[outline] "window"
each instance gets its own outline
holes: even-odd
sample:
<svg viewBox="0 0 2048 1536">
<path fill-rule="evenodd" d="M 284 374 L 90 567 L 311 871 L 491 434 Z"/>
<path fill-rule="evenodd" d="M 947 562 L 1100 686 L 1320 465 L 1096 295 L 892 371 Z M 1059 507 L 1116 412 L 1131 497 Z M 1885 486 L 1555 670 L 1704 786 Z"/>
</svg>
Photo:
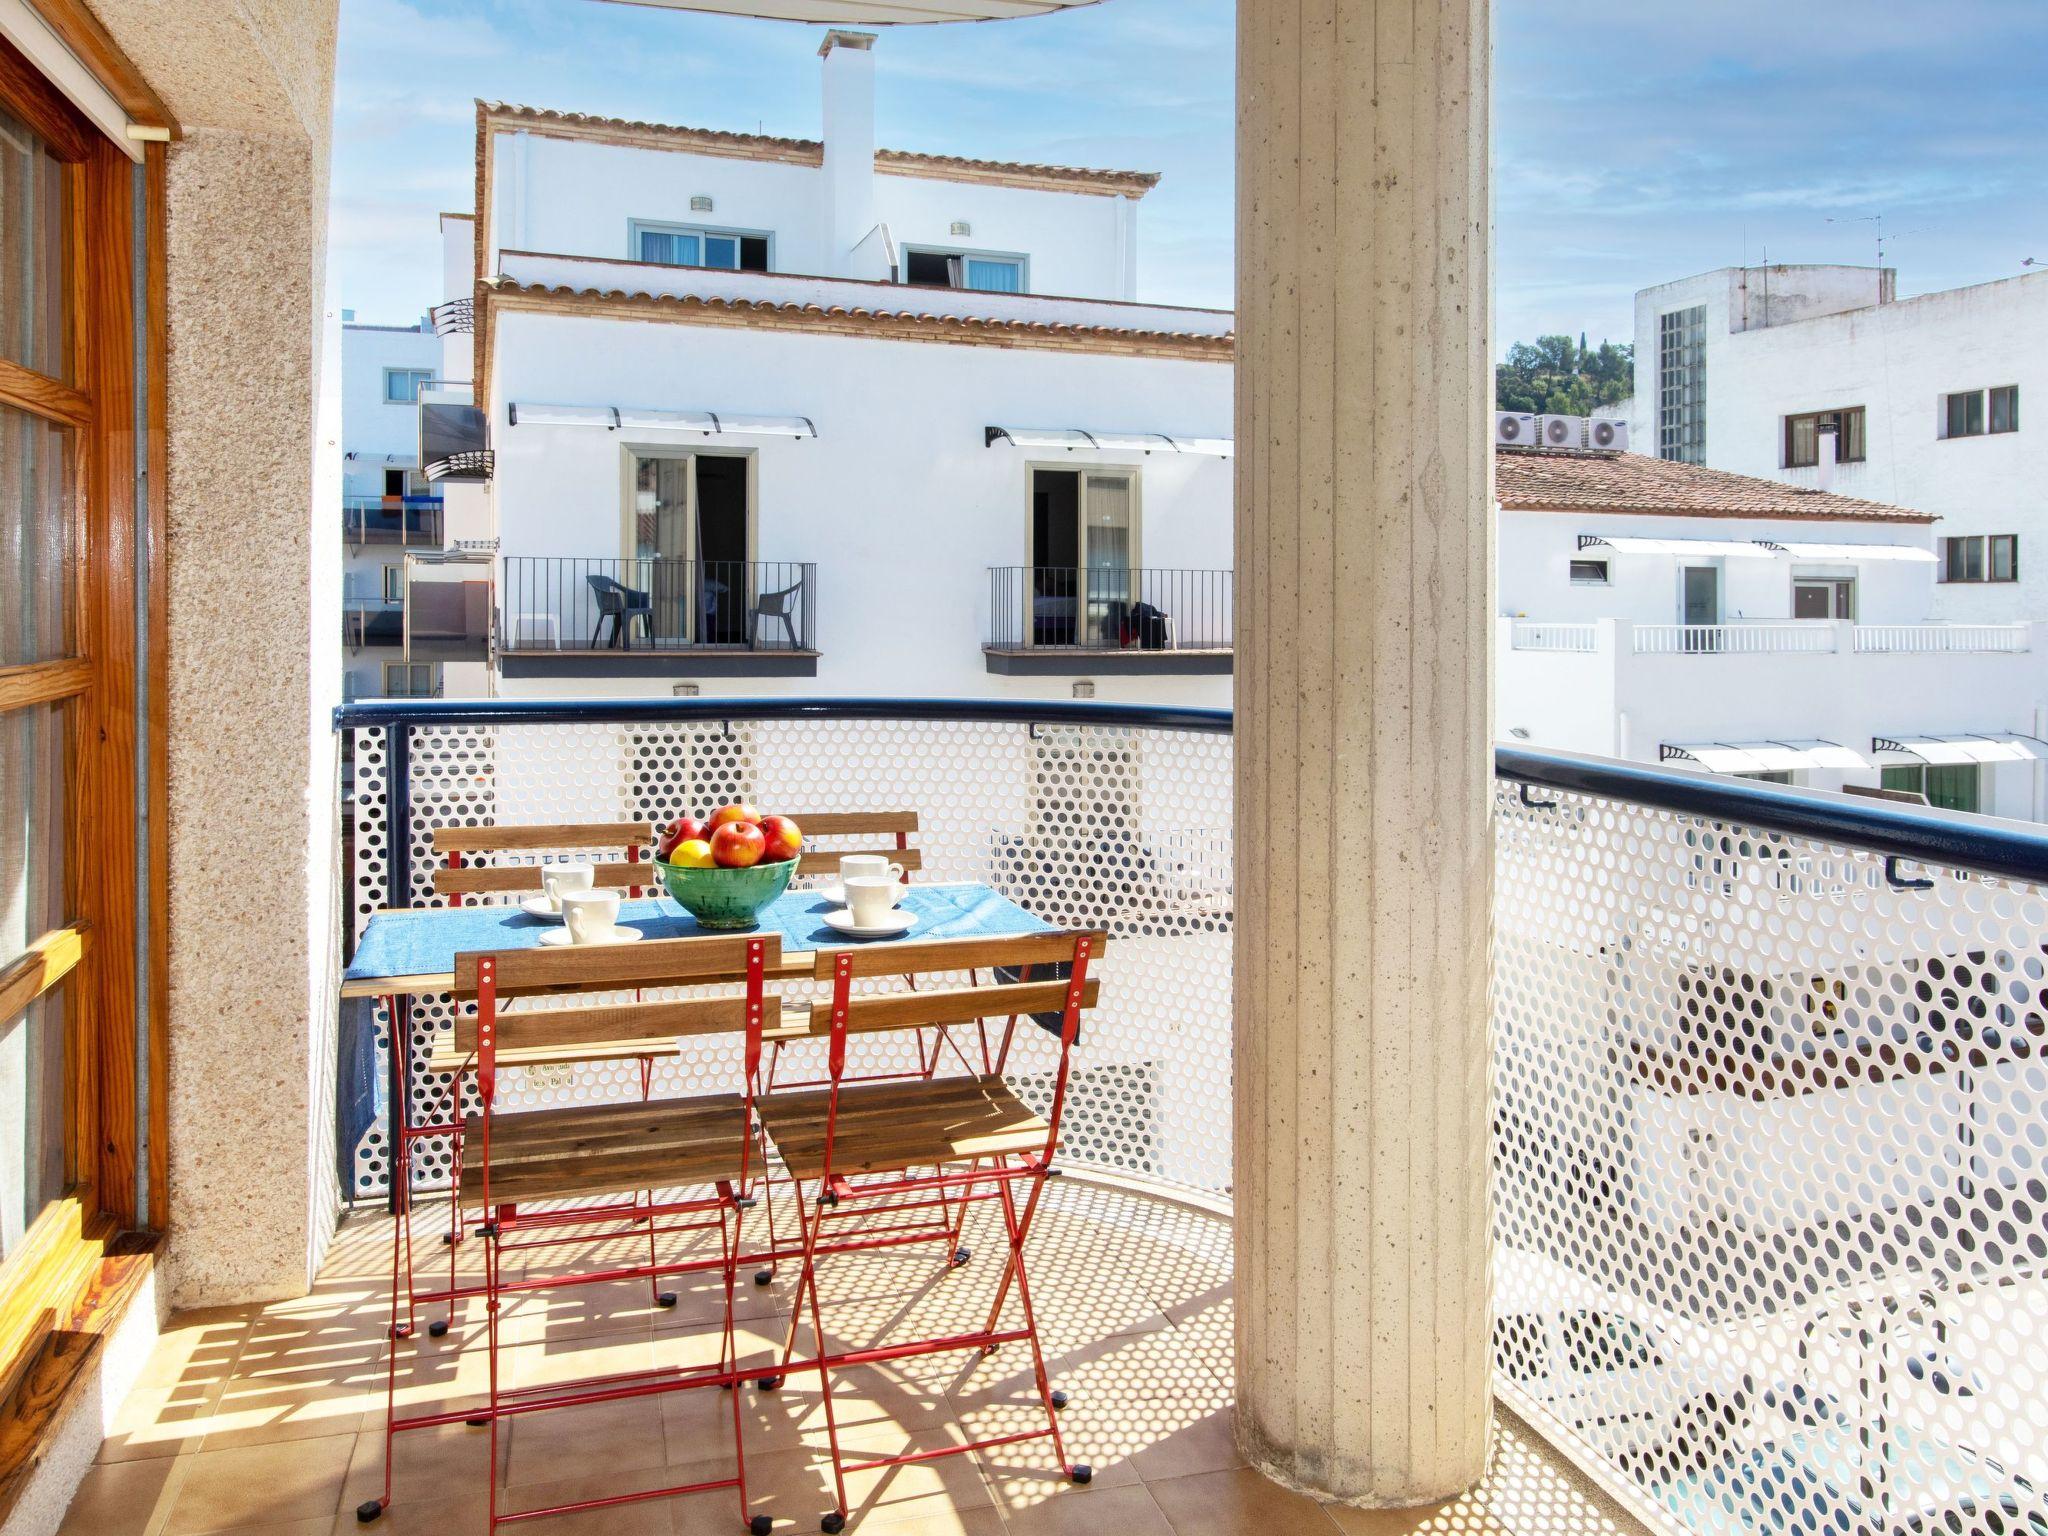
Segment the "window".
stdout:
<svg viewBox="0 0 2048 1536">
<path fill-rule="evenodd" d="M 631 257 L 638 261 L 667 265 L 764 272 L 769 270 L 768 238 L 765 234 L 636 221 L 631 226 Z"/>
<path fill-rule="evenodd" d="M 1609 585 L 1609 565 L 1606 560 L 1588 559 L 1575 559 L 1570 562 L 1570 582 L 1575 585 Z"/>
<path fill-rule="evenodd" d="M 161 936 L 161 915 L 140 872 L 164 810 L 149 781 L 163 766 L 161 733 L 149 716 L 162 697 L 162 675 L 137 646 L 136 614 L 161 603 L 145 566 L 121 553 L 162 537 L 160 488 L 137 496 L 137 420 L 154 436 L 162 431 L 161 401 L 149 388 L 162 377 L 161 280 L 127 281 L 161 251 L 159 229 L 139 213 L 163 195 L 162 159 L 140 168 L 116 152 L 8 42 L 0 38 L 0 471 L 0 663 L 8 683 L 0 702 L 0 1379 L 16 1380 L 31 1351 L 46 1347 L 95 1275 L 99 1243 L 114 1230 L 161 1227 L 166 1209 L 147 1154 L 162 1145 L 163 1060 L 152 1048 L 153 988 L 138 984 L 137 954 Z"/>
<path fill-rule="evenodd" d="M 401 564 L 385 564 L 382 569 L 382 599 L 389 604 L 403 602 L 405 585 L 404 568 Z"/>
<path fill-rule="evenodd" d="M 433 384 L 432 370 L 397 368 L 385 368 L 384 373 L 384 400 L 388 403 L 416 403 L 421 390 Z"/>
<path fill-rule="evenodd" d="M 402 498 L 406 493 L 406 474 L 405 470 L 387 468 L 383 473 L 383 496 L 387 498 Z"/>
<path fill-rule="evenodd" d="M 1662 459 L 1698 464 L 1705 463 L 1705 306 L 1660 315 L 1659 327 L 1658 422 L 1658 453 Z"/>
<path fill-rule="evenodd" d="M 1026 292 L 1026 260 L 1023 256 L 983 255 L 937 250 L 905 248 L 902 280 L 909 285 L 1008 293 Z"/>
<path fill-rule="evenodd" d="M 393 698 L 416 697 L 433 697 L 438 694 L 439 688 L 435 665 L 430 663 L 385 662 L 383 668 L 384 696 Z"/>
<path fill-rule="evenodd" d="M 1856 605 L 1856 581 L 1852 578 L 1814 577 L 1795 577 L 1793 592 L 1793 617 L 1797 620 L 1854 620 Z"/>
<path fill-rule="evenodd" d="M 1833 426 L 1837 432 L 1837 461 L 1843 463 L 1863 462 L 1865 458 L 1865 411 L 1863 406 L 1789 416 L 1785 417 L 1784 464 L 1786 468 L 1815 467 L 1819 463 L 1818 446 L 1819 429 L 1824 425 Z"/>
<path fill-rule="evenodd" d="M 1941 436 L 1949 439 L 2008 433 L 2018 430 L 2018 385 L 1947 394 L 1943 400 Z"/>
<path fill-rule="evenodd" d="M 1954 765 L 1916 764 L 1886 767 L 1882 770 L 1881 785 L 1884 789 L 1920 795 L 1933 807 L 1976 813 L 1980 810 L 1981 782 L 1980 764 Z"/>
<path fill-rule="evenodd" d="M 1989 391 L 1989 430 L 1993 435 L 2017 431 L 2019 424 L 2019 391 L 2017 385 L 1995 388 Z"/>
<path fill-rule="evenodd" d="M 2012 582 L 2017 580 L 2017 535 L 1960 536 L 1943 538 L 1942 582 L 1947 583 Z"/>
</svg>

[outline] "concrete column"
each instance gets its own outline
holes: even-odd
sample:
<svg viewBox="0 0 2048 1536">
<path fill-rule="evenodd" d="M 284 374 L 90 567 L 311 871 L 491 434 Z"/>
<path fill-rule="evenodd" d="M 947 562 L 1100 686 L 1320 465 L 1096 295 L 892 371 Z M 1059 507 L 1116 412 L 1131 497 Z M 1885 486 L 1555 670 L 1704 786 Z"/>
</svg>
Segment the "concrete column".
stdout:
<svg viewBox="0 0 2048 1536">
<path fill-rule="evenodd" d="M 1238 141 L 1236 1214 L 1237 1438 L 1246 1458 L 1275 1479 L 1360 1506 L 1405 1506 L 1453 1496 L 1481 1476 L 1490 1419 L 1488 1318 L 1488 955 L 1491 905 L 1489 631 L 1491 555 L 1487 0 L 1240 0 Z"/>
</svg>

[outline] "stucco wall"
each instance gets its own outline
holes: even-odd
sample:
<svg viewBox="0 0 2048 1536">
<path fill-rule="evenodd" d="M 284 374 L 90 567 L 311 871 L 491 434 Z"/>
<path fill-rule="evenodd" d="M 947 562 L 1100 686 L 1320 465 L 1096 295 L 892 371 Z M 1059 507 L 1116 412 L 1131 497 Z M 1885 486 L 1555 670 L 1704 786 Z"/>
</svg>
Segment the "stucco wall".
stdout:
<svg viewBox="0 0 2048 1536">
<path fill-rule="evenodd" d="M 330 390 L 322 391 L 325 210 L 336 0 L 96 0 L 95 9 L 186 129 L 168 157 L 168 538 L 170 881 L 169 1149 L 172 1213 L 166 1291 L 173 1308 L 301 1293 L 331 1233 L 337 1198 L 333 1166 L 335 763 L 327 713 L 339 692 L 339 561 L 331 511 L 341 485 Z"/>
<path fill-rule="evenodd" d="M 1695 303 L 1706 304 L 1706 461 L 1711 466 L 1798 484 L 1815 484 L 1817 470 L 1783 468 L 1783 418 L 1788 414 L 1861 406 L 1866 410 L 1867 459 L 1837 468 L 1834 490 L 1937 514 L 1933 535 L 2021 534 L 2020 580 L 2013 583 L 1936 585 L 1931 600 L 1933 616 L 1965 622 L 2000 622 L 2048 615 L 2048 530 L 2037 489 L 2048 476 L 2048 419 L 2039 415 L 2048 394 L 2048 274 L 2029 275 L 1877 305 L 1846 306 L 1845 294 L 1830 289 L 1839 312 L 1784 323 L 1787 292 L 1774 292 L 1770 327 L 1737 329 L 1744 305 L 1739 271 L 1730 270 L 1642 291 L 1636 299 L 1637 412 L 1631 428 L 1638 451 L 1654 453 L 1658 316 Z M 1959 439 L 1942 438 L 1945 393 L 2019 385 L 2020 431 Z"/>
</svg>

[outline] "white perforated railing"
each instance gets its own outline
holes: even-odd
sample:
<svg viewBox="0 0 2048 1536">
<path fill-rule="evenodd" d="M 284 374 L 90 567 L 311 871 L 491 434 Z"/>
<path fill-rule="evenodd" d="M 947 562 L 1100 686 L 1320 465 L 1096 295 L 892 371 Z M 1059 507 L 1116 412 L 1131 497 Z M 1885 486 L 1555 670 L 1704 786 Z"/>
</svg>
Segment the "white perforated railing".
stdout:
<svg viewBox="0 0 2048 1536">
<path fill-rule="evenodd" d="M 2048 840 L 2016 833 L 1987 868 L 1970 819 L 1885 807 L 1866 813 L 1849 799 L 1608 766 L 1602 775 L 1555 774 L 1535 755 L 1502 754 L 1535 766 L 1499 791 L 1495 977 L 1496 1363 L 1499 1391 L 1658 1526 L 1728 1536 L 1780 1531 L 1803 1536 L 1995 1536 L 2048 1530 L 2038 1484 L 2048 1467 L 2048 1130 L 2047 889 L 2016 874 L 2048 870 Z M 1930 864 L 1886 858 L 1914 826 Z"/>
<path fill-rule="evenodd" d="M 1855 649 L 1860 652 L 1953 653 L 2025 653 L 2030 647 L 2030 625 L 2020 623 L 2005 625 L 1859 625 L 1855 632 Z"/>
<path fill-rule="evenodd" d="M 983 881 L 1053 924 L 1107 928 L 1112 943 L 1096 971 L 1115 1005 L 1089 1017 L 1066 1110 L 1068 1160 L 1218 1196 L 1229 1190 L 1230 1081 L 1231 769 L 1227 715 L 1046 708 L 1042 722 L 931 718 L 711 718 L 660 702 L 636 720 L 602 718 L 600 709 L 481 712 L 453 703 L 426 716 L 449 723 L 407 726 L 403 900 L 433 906 L 431 836 L 435 826 L 665 820 L 741 797 L 782 813 L 916 810 L 922 880 Z M 395 896 L 386 805 L 394 737 L 381 727 L 354 730 L 354 931 Z M 361 1195 L 383 1191 L 387 1178 L 389 1061 L 380 1017 L 375 1058 L 355 1061 L 356 1102 L 342 1114 L 349 1186 Z M 519 1091 L 528 1103 L 613 1097 L 639 1090 L 635 1063 L 531 1073 Z M 733 1073 L 729 1042 L 710 1039 L 656 1065 L 652 1091 L 659 1097 L 726 1089 Z M 1026 1027 L 1011 1057 L 1014 1084 L 1027 1099 L 1047 1088 L 1055 1040 Z M 419 997 L 412 1002 L 414 1043 L 423 1048 L 453 1025 L 446 997 Z M 444 1187 L 450 1166 L 446 1144 L 427 1140 L 414 1147 L 415 1186 Z M 421 1078 L 412 1096 L 416 1125 L 446 1121 L 447 1078 Z M 1190 727 L 1069 723 L 1094 719 L 1190 719 Z M 788 1069 L 815 1078 L 817 1063 L 798 1058 Z"/>
<path fill-rule="evenodd" d="M 1657 1528 L 1706 1536 L 2048 1536 L 2048 1122 L 2048 838 L 1968 817 L 1699 775 L 1503 749 L 1496 801 L 1495 1035 L 1496 1381 L 1502 1396 Z M 926 879 L 982 879 L 1053 922 L 1107 926 L 1102 1008 L 1082 1036 L 1065 1161 L 1226 1199 L 1231 1189 L 1231 765 L 1227 718 L 1051 705 L 1039 724 L 941 703 L 835 719 L 844 702 L 793 718 L 709 719 L 710 701 L 649 702 L 635 719 L 519 715 L 502 700 L 490 706 L 357 705 L 344 719 L 434 718 L 443 723 L 355 729 L 356 924 L 392 895 L 386 793 L 399 733 L 410 761 L 402 824 L 410 900 L 431 902 L 427 836 L 439 824 L 662 818 L 740 794 L 788 811 L 916 808 Z M 385 1183 L 384 1121 L 374 1092 L 345 1110 L 352 1187 L 371 1194 Z M 637 1092 L 627 1070 L 587 1068 L 528 1079 L 518 1099 L 529 1104 Z M 725 1084 L 731 1065 L 713 1041 L 658 1066 L 657 1095 Z M 1050 1040 L 1027 1029 L 1019 1092 L 1040 1093 Z M 410 1024 L 420 1042 L 449 1027 L 446 998 L 417 999 Z M 447 1149 L 423 1146 L 418 1183 L 444 1182 Z M 386 1060 L 379 1049 L 344 1082 L 380 1085 Z M 421 1084 L 417 1111 L 436 1112 L 447 1083 Z"/>
<path fill-rule="evenodd" d="M 1645 654 L 1709 654 L 1832 653 L 1836 648 L 1835 626 L 1826 622 L 1794 622 L 1790 623 L 1746 623 L 1703 625 L 1679 624 L 1640 624 L 1633 626 L 1634 651 Z"/>
<path fill-rule="evenodd" d="M 1512 649 L 1525 651 L 1591 654 L 1598 649 L 1598 627 L 1595 623 L 1516 620 L 1512 622 L 1511 637 Z"/>
</svg>

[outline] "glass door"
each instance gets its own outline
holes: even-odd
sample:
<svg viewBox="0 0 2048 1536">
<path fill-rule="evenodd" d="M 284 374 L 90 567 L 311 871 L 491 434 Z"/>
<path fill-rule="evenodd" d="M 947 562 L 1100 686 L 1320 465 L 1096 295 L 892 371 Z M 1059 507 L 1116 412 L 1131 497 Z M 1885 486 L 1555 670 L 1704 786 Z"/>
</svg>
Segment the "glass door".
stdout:
<svg viewBox="0 0 2048 1536">
<path fill-rule="evenodd" d="M 1689 651 L 1712 651 L 1720 648 L 1716 630 L 1720 622 L 1720 569 L 1713 566 L 1686 566 L 1681 569 L 1681 590 L 1682 624 L 1686 626 L 1684 650 Z"/>
<path fill-rule="evenodd" d="M 1842 619 L 1851 621 L 1855 616 L 1855 579 L 1800 579 L 1794 583 L 1794 618 L 1804 620 Z"/>
<path fill-rule="evenodd" d="M 629 610 L 643 602 L 648 609 L 651 641 L 688 644 L 695 634 L 690 563 L 693 557 L 691 455 L 634 457 L 633 559 L 619 579 L 628 589 L 623 598 Z"/>
<path fill-rule="evenodd" d="M 1120 647 L 1134 593 L 1135 513 L 1132 479 L 1126 474 L 1089 472 L 1084 477 L 1081 511 L 1081 549 L 1087 602 L 1085 622 L 1091 643 L 1106 648 Z"/>
</svg>

